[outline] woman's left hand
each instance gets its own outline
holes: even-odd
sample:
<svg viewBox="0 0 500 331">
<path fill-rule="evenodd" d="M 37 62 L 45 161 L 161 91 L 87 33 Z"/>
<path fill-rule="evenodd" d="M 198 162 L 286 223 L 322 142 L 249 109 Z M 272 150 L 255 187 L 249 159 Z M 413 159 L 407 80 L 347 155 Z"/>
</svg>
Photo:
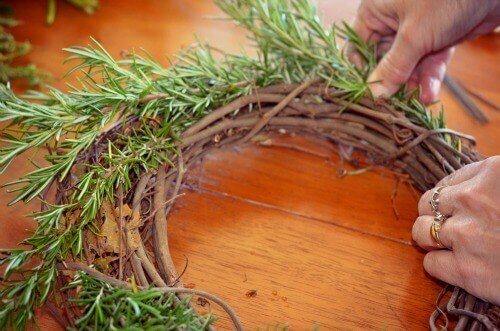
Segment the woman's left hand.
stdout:
<svg viewBox="0 0 500 331">
<path fill-rule="evenodd" d="M 417 244 L 428 251 L 424 259 L 424 268 L 431 275 L 450 284 L 455 285 L 480 298 L 500 306 L 500 156 L 494 156 L 483 161 L 468 165 L 440 181 L 437 186 L 445 186 L 439 193 L 439 211 L 448 217 L 439 230 L 439 239 L 443 246 L 439 245 L 431 236 L 430 229 L 434 219 L 434 213 L 431 207 L 430 202 L 435 189 L 427 191 L 422 197 L 419 203 L 419 216 L 413 226 L 412 235 Z"/>
</svg>

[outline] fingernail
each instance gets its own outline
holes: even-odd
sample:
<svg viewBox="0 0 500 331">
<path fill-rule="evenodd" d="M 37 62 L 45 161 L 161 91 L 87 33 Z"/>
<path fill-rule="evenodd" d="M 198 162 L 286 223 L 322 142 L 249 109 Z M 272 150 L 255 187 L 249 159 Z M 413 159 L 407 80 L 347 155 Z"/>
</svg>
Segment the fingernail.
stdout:
<svg viewBox="0 0 500 331">
<path fill-rule="evenodd" d="M 368 78 L 368 82 L 370 89 L 372 93 L 375 98 L 381 98 L 388 97 L 391 95 L 390 91 L 387 86 L 383 83 L 383 78 L 381 78 L 377 70 L 374 70 Z"/>
<path fill-rule="evenodd" d="M 422 92 L 420 97 L 420 101 L 424 104 L 427 104 L 436 101 L 440 90 L 441 84 L 440 80 L 436 78 L 433 77 L 426 80 L 422 85 Z"/>
<path fill-rule="evenodd" d="M 383 84 L 381 82 L 377 82 L 377 83 L 370 84 L 369 86 L 374 97 L 379 98 L 386 98 L 390 96 L 390 92 L 388 88 Z"/>
</svg>

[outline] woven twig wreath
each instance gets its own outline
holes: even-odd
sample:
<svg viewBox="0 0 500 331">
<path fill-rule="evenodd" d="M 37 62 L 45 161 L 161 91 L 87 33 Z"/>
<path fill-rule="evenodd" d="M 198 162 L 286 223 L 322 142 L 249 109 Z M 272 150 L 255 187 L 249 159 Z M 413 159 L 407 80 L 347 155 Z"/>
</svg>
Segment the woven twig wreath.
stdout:
<svg viewBox="0 0 500 331">
<path fill-rule="evenodd" d="M 1 263 L 7 265 L 0 294 L 0 329 L 8 327 L 23 328 L 37 306 L 45 303 L 61 324 L 68 328 L 85 329 L 132 329 L 210 329 L 211 320 L 197 315 L 185 295 L 195 295 L 218 304 L 230 315 L 236 329 L 243 329 L 236 314 L 227 304 L 212 294 L 184 287 L 172 261 L 167 238 L 168 217 L 188 170 L 193 163 L 215 148 L 225 145 L 257 141 L 262 131 L 275 132 L 308 133 L 361 151 L 371 163 L 408 175 L 414 186 L 423 191 L 430 189 L 443 177 L 481 158 L 475 151 L 473 138 L 445 128 L 442 118 L 433 118 L 428 110 L 409 95 L 402 93 L 389 100 L 374 100 L 370 95 L 365 78 L 376 63 L 376 53 L 346 27 L 339 33 L 354 43 L 367 62 L 367 70 L 356 69 L 349 64 L 335 42 L 335 30 L 325 30 L 320 26 L 313 7 L 308 1 L 220 0 L 218 4 L 228 14 L 251 32 L 260 49 L 258 61 L 246 56 L 226 55 L 223 62 L 214 61 L 211 47 L 189 48 L 169 70 L 149 58 L 130 53 L 123 61 L 115 61 L 100 45 L 67 49 L 73 59 L 82 60 L 75 68 L 85 70 L 83 88 L 67 94 L 54 90 L 47 94 L 34 93 L 31 97 L 40 100 L 37 104 L 18 98 L 8 89 L 1 89 L 0 121 L 12 121 L 24 131 L 20 138 L 4 134 L 7 147 L 0 152 L 0 166 L 7 167 L 14 157 L 31 148 L 48 148 L 50 166 L 39 168 L 13 183 L 22 185 L 14 202 L 41 197 L 43 210 L 34 215 L 39 227 L 25 243 L 30 249 L 4 251 Z M 439 303 L 446 293 L 439 295 L 437 309 L 430 318 L 430 329 L 440 329 L 436 322 L 442 314 L 448 327 L 447 314 L 459 316 L 455 329 L 486 327 L 493 330 L 498 323 L 498 308 L 456 288 L 445 304 Z M 30 267 L 27 261 L 41 261 Z M 17 274 L 22 280 L 11 280 Z"/>
<path fill-rule="evenodd" d="M 263 131 L 278 132 L 284 129 L 288 132 L 307 133 L 323 137 L 346 146 L 351 146 L 365 153 L 374 164 L 383 165 L 397 171 L 408 174 L 416 187 L 423 191 L 432 188 L 442 178 L 463 166 L 480 159 L 471 148 L 474 141 L 471 137 L 447 129 L 427 130 L 414 124 L 384 102 L 378 104 L 367 98 L 361 99 L 358 104 L 351 104 L 340 98 L 346 93 L 317 82 L 306 82 L 302 84 L 281 84 L 254 90 L 250 95 L 242 97 L 210 113 L 183 133 L 179 153 L 173 159 L 174 165 L 161 165 L 156 172 L 141 173 L 133 184 L 134 188 L 111 206 L 111 213 L 115 213 L 118 205 L 132 206 L 127 217 L 139 211 L 141 220 L 148 220 L 135 229 L 123 222 L 124 243 L 133 242 L 132 237 L 140 238 L 138 248 L 128 246 L 123 248 L 130 257 L 122 266 L 123 278 L 128 279 L 134 276 L 139 286 L 184 287 L 172 261 L 167 240 L 168 215 L 180 190 L 186 172 L 192 163 L 213 149 L 225 145 L 242 143 L 250 140 Z M 494 326 L 484 314 L 489 309 L 489 305 L 456 287 L 450 299 L 438 309 L 462 316 L 458 326 L 469 324 L 469 318 L 476 319 L 488 326 Z M 114 135 L 126 129 L 119 121 L 111 130 L 102 135 L 83 157 L 83 163 L 87 164 L 93 156 L 105 153 L 108 139 L 113 140 Z M 68 262 L 60 267 L 84 271 L 95 277 L 120 286 L 131 286 L 102 274 L 81 263 Z M 213 297 L 195 290 L 171 290 L 177 294 L 190 293 L 204 296 L 221 304 L 231 317 L 237 329 L 243 328 L 234 312 L 225 304 Z M 451 148 L 445 140 L 437 134 L 444 133 L 463 139 L 462 151 Z M 71 192 L 71 180 L 66 180 L 59 187 L 58 192 Z M 440 310 L 436 310 L 431 317 L 431 328 L 438 329 L 434 324 Z M 140 125 L 139 118 L 126 121 L 127 126 Z M 154 252 L 150 258 L 147 253 L 147 247 L 152 247 Z M 91 238 L 84 238 L 84 242 L 91 243 Z M 57 199 L 63 199 L 64 195 L 60 194 Z M 253 108 L 259 111 L 248 111 Z M 424 148 L 432 152 L 424 152 Z"/>
</svg>

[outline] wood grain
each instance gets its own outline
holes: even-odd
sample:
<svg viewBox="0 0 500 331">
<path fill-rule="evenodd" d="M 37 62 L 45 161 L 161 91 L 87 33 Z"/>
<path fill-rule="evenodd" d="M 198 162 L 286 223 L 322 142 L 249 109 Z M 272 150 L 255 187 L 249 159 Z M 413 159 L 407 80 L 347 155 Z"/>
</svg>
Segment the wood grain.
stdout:
<svg viewBox="0 0 500 331">
<path fill-rule="evenodd" d="M 273 137 L 273 142 L 298 145 L 328 157 L 328 161 L 321 157 L 282 147 L 263 147 L 250 144 L 215 151 L 191 172 L 188 182 L 170 220 L 169 233 L 175 263 L 181 271 L 187 256 L 189 263 L 183 281 L 197 288 L 214 292 L 232 304 L 248 329 L 273 327 L 278 323 L 289 325 L 292 330 L 311 329 L 319 325 L 324 329 L 424 329 L 440 286 L 424 274 L 421 264 L 423 253 L 411 245 L 410 230 L 416 211 L 416 198 L 408 187 L 401 185 L 395 202 L 401 217 L 395 220 L 390 199 L 396 181 L 390 173 L 378 171 L 338 179 L 337 172 L 342 166 L 330 146 L 323 141 L 302 137 Z M 190 44 L 194 33 L 224 49 L 238 53 L 242 45 L 248 49 L 243 32 L 222 21 L 210 21 L 203 17 L 220 14 L 210 1 L 184 0 L 169 1 L 153 0 L 102 1 L 102 6 L 94 16 L 88 16 L 60 1 L 55 25 L 48 27 L 44 25 L 45 1 L 11 1 L 18 17 L 27 23 L 13 30 L 18 39 L 30 39 L 35 49 L 20 62 L 32 62 L 54 75 L 53 85 L 64 89 L 63 73 L 70 67 L 61 65 L 64 55 L 61 50 L 65 46 L 87 44 L 89 35 L 96 37 L 117 57 L 122 50 L 143 47 L 167 64 L 165 57 Z M 487 36 L 465 44 L 459 48 L 451 65 L 451 74 L 469 88 L 500 104 L 498 55 L 500 48 L 499 36 Z M 500 112 L 484 107 L 492 123 L 483 126 L 472 121 L 444 90 L 442 96 L 449 127 L 477 136 L 479 150 L 486 155 L 499 154 Z M 34 224 L 24 216 L 37 207 L 37 205 L 4 207 L 0 225 L 0 246 L 12 247 L 24 237 Z M 321 0 L 319 6 L 325 21 L 352 20 L 358 1 Z M 20 159 L 1 177 L 2 181 L 15 179 L 31 167 L 27 156 Z M 42 330 L 54 330 L 58 327 L 46 312 L 40 311 L 38 322 Z M 12 196 L 1 190 L 0 205 L 5 206 Z M 218 324 L 223 330 L 230 327 L 224 316 Z M 257 297 L 247 299 L 245 292 L 257 289 Z"/>
<path fill-rule="evenodd" d="M 430 313 L 439 286 L 425 276 L 421 267 L 422 255 L 417 253 L 413 247 L 378 237 L 365 235 L 355 230 L 346 229 L 313 219 L 298 216 L 272 208 L 265 207 L 215 193 L 184 191 L 185 195 L 179 200 L 169 222 L 169 238 L 177 268 L 182 269 L 186 256 L 189 260 L 189 266 L 183 278 L 200 289 L 218 293 L 240 313 L 247 329 L 265 328 L 279 323 L 287 325 L 293 330 L 307 330 L 319 325 L 323 329 L 423 329 L 427 323 L 425 316 Z M 247 290 L 257 290 L 257 297 L 246 298 Z M 228 327 L 226 318 L 220 326 Z"/>
<path fill-rule="evenodd" d="M 190 177 L 194 185 L 210 190 L 273 207 L 298 215 L 341 226 L 355 229 L 360 232 L 411 244 L 411 227 L 417 215 L 416 208 L 419 194 L 403 183 L 398 186 L 395 204 L 399 217 L 399 221 L 394 214 L 391 198 L 397 185 L 397 177 L 381 167 L 359 175 L 338 177 L 342 169 L 355 170 L 346 160 L 339 159 L 337 147 L 326 141 L 304 137 L 284 136 L 269 136 L 269 140 L 276 147 L 267 147 L 250 144 L 220 150 L 209 155 L 204 159 L 203 166 L 191 172 Z M 367 168 L 368 164 L 360 163 L 359 169 Z M 299 146 L 301 150 L 291 149 L 291 146 Z M 352 155 L 352 161 L 356 160 L 356 155 Z"/>
</svg>

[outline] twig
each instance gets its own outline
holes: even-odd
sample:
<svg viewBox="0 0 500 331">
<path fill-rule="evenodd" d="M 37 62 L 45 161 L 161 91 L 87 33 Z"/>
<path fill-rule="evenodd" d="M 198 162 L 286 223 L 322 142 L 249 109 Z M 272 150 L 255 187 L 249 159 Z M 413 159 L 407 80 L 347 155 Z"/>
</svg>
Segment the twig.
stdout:
<svg viewBox="0 0 500 331">
<path fill-rule="evenodd" d="M 224 106 L 220 108 L 215 110 L 201 119 L 195 124 L 189 128 L 182 134 L 182 138 L 193 135 L 209 125 L 229 114 L 250 104 L 260 102 L 262 103 L 267 102 L 280 102 L 283 98 L 283 96 L 275 94 L 251 94 L 239 98 Z"/>
<path fill-rule="evenodd" d="M 488 118 L 481 110 L 469 97 L 466 92 L 457 81 L 455 81 L 450 75 L 445 75 L 443 82 L 448 88 L 451 92 L 462 105 L 464 110 L 471 116 L 481 124 L 485 124 L 489 122 Z"/>
<path fill-rule="evenodd" d="M 167 221 L 164 203 L 168 189 L 165 184 L 166 178 L 166 172 L 164 166 L 160 165 L 157 172 L 155 194 L 153 200 L 154 209 L 156 212 L 154 219 L 153 232 L 153 238 L 155 243 L 154 247 L 160 273 L 164 277 L 162 277 L 167 284 L 172 282 L 178 277 L 170 257 L 167 235 Z"/>
<path fill-rule="evenodd" d="M 270 111 L 264 114 L 261 120 L 257 122 L 250 132 L 242 139 L 242 142 L 246 142 L 257 133 L 269 122 L 271 118 L 275 116 L 303 91 L 313 83 L 312 81 L 308 81 L 303 83 L 298 87 L 292 91 L 289 95 L 280 102 Z"/>
<path fill-rule="evenodd" d="M 399 187 L 401 180 L 399 177 L 396 181 L 395 186 L 392 192 L 391 197 L 391 201 L 393 212 L 397 220 L 399 220 L 400 216 L 396 206 L 396 199 Z"/>
<path fill-rule="evenodd" d="M 461 291 L 463 291 L 459 287 L 455 287 L 454 291 L 447 305 L 447 310 L 450 314 L 455 315 L 467 316 L 475 319 L 479 321 L 489 330 L 494 330 L 495 326 L 486 315 L 478 314 L 468 310 L 464 309 L 456 308 L 455 304 Z"/>
<path fill-rule="evenodd" d="M 156 286 L 167 286 L 167 284 L 162 278 L 151 261 L 149 259 L 147 255 L 144 247 L 144 243 L 141 241 L 137 250 L 137 254 L 145 271 L 149 275 L 153 282 Z"/>
<path fill-rule="evenodd" d="M 118 188 L 119 216 L 118 220 L 119 222 L 119 277 L 118 277 L 121 281 L 123 278 L 123 255 L 124 257 L 123 248 L 123 237 L 124 232 L 123 215 L 123 187 L 121 183 Z"/>
<path fill-rule="evenodd" d="M 479 100 L 493 109 L 497 111 L 500 111 L 500 106 L 485 97 L 484 96 L 461 84 L 461 85 L 466 92 L 467 90 L 467 93 L 473 96 L 477 99 Z"/>
<path fill-rule="evenodd" d="M 451 286 L 448 285 L 443 288 L 435 302 L 436 309 L 431 315 L 429 319 L 429 324 L 431 331 L 436 331 L 447 330 L 449 323 L 448 317 L 447 316 L 444 310 L 446 309 L 446 304 L 440 305 L 441 300 L 445 296 Z M 437 328 L 436 322 L 439 316 L 442 316 L 445 320 L 445 325 L 442 327 Z"/>
<path fill-rule="evenodd" d="M 468 140 L 476 144 L 475 138 L 469 135 L 464 134 L 448 129 L 436 129 L 434 130 L 430 130 L 421 134 L 398 151 L 398 153 L 394 156 L 397 158 L 405 154 L 412 148 L 418 145 L 428 138 L 434 135 L 441 134 L 448 134 L 463 138 Z"/>
</svg>

